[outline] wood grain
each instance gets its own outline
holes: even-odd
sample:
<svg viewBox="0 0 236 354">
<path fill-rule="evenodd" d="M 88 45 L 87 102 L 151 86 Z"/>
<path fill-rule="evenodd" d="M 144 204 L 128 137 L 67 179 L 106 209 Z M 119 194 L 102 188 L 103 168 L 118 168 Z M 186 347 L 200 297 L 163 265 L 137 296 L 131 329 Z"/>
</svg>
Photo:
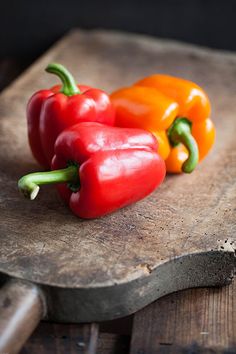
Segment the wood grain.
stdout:
<svg viewBox="0 0 236 354">
<path fill-rule="evenodd" d="M 181 291 L 164 297 L 135 314 L 134 319 L 130 354 L 161 354 L 200 353 L 231 354 L 236 353 L 236 282 L 230 285 L 222 288 L 209 289 L 194 289 Z"/>
<path fill-rule="evenodd" d="M 25 345 L 20 354 L 63 354 L 67 353 L 72 354 L 88 354 L 88 350 L 94 334 L 92 334 L 90 325 L 61 324 L 45 323 L 45 322 L 40 324 L 40 325 L 30 339 Z M 93 352 L 90 351 L 89 353 L 104 354 L 128 354 L 129 348 L 129 336 L 112 333 L 99 333 L 96 350 Z M 97 325 L 94 324 L 96 333 L 95 337 L 97 337 Z"/>
<path fill-rule="evenodd" d="M 234 354 L 236 350 L 236 281 L 231 284 L 222 288 L 193 289 L 185 290 L 163 297 L 134 315 L 133 333 L 130 354 L 196 354 Z M 60 354 L 70 350 L 71 354 L 77 349 L 77 342 L 83 325 L 70 325 L 42 323 L 32 336 L 25 346 L 21 354 L 33 353 L 42 354 Z M 128 354 L 131 317 L 124 319 L 109 322 L 100 325 L 100 329 L 109 333 L 99 333 L 97 354 Z M 116 333 L 126 333 L 122 335 Z"/>
<path fill-rule="evenodd" d="M 18 352 L 45 314 L 45 308 L 43 296 L 40 291 L 36 286 L 26 282 L 13 280 L 4 285 L 0 292 L 0 353 L 15 354 Z"/>
<path fill-rule="evenodd" d="M 69 322 L 106 320 L 123 316 L 132 313 L 165 294 L 188 287 L 223 285 L 231 281 L 234 264 L 236 168 L 235 111 L 235 99 L 236 85 L 235 78 L 236 56 L 167 41 L 162 41 L 146 37 L 118 33 L 74 31 L 56 45 L 20 77 L 16 82 L 3 92 L 0 99 L 0 150 L 1 170 L 0 177 L 2 188 L 0 192 L 1 201 L 0 226 L 1 237 L 0 246 L 0 273 L 28 280 L 40 284 L 47 297 L 49 309 L 49 319 Z M 215 149 L 192 175 L 169 176 L 161 188 L 143 201 L 103 218 L 89 221 L 82 221 L 71 214 L 51 187 L 43 189 L 38 199 L 33 202 L 26 201 L 18 194 L 16 182 L 21 175 L 39 168 L 31 156 L 27 142 L 25 114 L 25 106 L 28 99 L 35 90 L 52 85 L 57 79 L 42 71 L 51 60 L 63 63 L 75 74 L 79 81 L 111 91 L 119 86 L 129 85 L 140 77 L 156 72 L 164 72 L 195 81 L 207 91 L 213 104 L 212 116 L 217 128 L 217 140 Z"/>
</svg>

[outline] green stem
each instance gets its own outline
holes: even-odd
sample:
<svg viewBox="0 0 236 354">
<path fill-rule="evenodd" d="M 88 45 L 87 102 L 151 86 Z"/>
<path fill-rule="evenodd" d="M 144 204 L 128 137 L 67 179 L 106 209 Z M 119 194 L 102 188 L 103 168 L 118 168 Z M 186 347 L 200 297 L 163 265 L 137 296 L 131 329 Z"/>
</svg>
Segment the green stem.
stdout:
<svg viewBox="0 0 236 354">
<path fill-rule="evenodd" d="M 170 143 L 174 146 L 178 144 L 178 143 L 182 143 L 187 149 L 189 153 L 188 159 L 183 163 L 182 167 L 182 171 L 186 173 L 190 173 L 194 170 L 198 163 L 199 157 L 198 145 L 191 133 L 191 125 L 190 121 L 186 118 L 181 117 L 176 119 L 171 126 L 168 131 L 168 135 Z"/>
<path fill-rule="evenodd" d="M 58 76 L 61 80 L 63 85 L 60 91 L 61 92 L 68 96 L 72 96 L 76 94 L 81 94 L 81 92 L 78 87 L 73 77 L 69 71 L 62 65 L 57 63 L 50 63 L 45 70 L 46 70 L 46 72 L 54 74 Z"/>
<path fill-rule="evenodd" d="M 63 183 L 67 182 L 73 184 L 73 183 L 78 184 L 78 166 L 74 165 L 71 165 L 64 169 L 45 172 L 38 172 L 29 174 L 22 177 L 18 182 L 18 187 L 21 192 L 28 198 L 32 200 L 36 198 L 40 188 L 39 186 L 46 184 Z"/>
</svg>

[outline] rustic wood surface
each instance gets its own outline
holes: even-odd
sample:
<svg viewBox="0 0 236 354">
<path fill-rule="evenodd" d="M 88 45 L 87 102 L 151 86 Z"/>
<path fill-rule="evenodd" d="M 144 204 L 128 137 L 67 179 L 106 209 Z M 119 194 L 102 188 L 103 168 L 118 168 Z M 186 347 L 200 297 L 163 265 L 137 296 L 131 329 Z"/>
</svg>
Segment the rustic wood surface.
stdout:
<svg viewBox="0 0 236 354">
<path fill-rule="evenodd" d="M 43 317 L 45 312 L 43 296 L 37 286 L 22 281 L 12 280 L 7 283 L 0 291 L 0 353 L 16 354 L 28 338 Z"/>
<path fill-rule="evenodd" d="M 128 354 L 129 350 L 129 341 L 130 339 L 128 335 L 111 333 L 99 333 L 96 350 L 93 352 L 88 352 L 89 343 L 94 336 L 91 332 L 89 325 L 76 325 L 78 324 L 71 325 L 57 324 L 41 323 L 40 325 L 30 339 L 25 345 L 20 354 L 87 354 Z"/>
<path fill-rule="evenodd" d="M 164 297 L 135 314 L 134 318 L 130 354 L 196 354 L 236 354 L 236 283 L 234 280 L 231 285 L 220 288 L 208 288 L 185 290 Z"/>
<path fill-rule="evenodd" d="M 149 340 L 149 348 L 155 348 L 155 353 L 170 353 L 179 350 L 176 343 L 182 343 L 182 352 L 200 353 L 223 353 L 232 354 L 236 352 L 235 344 L 229 344 L 235 342 L 236 324 L 236 312 L 234 309 L 236 302 L 236 295 L 235 282 L 234 282 L 226 288 L 216 289 L 199 289 L 183 291 L 165 297 L 157 301 L 135 315 L 134 336 L 133 334 L 132 350 L 135 351 L 147 352 L 147 337 Z M 65 353 L 66 350 L 72 354 L 82 350 L 81 343 L 81 338 L 84 331 L 82 325 L 67 325 L 48 323 L 43 322 L 31 337 L 20 354 L 56 354 Z M 111 333 L 100 333 L 98 341 L 97 354 L 128 354 L 129 350 L 129 337 L 132 327 L 132 317 L 111 321 L 100 324 L 100 330 Z M 207 323 L 203 315 L 199 320 L 199 311 L 191 311 L 191 317 L 189 322 L 194 323 L 194 328 L 198 327 L 196 331 L 191 330 L 192 338 L 190 335 L 189 328 L 185 329 L 181 324 L 186 313 L 180 310 L 184 308 L 196 309 L 196 305 L 200 300 L 206 314 L 210 314 L 208 309 L 213 309 Z M 9 71 L 11 71 L 11 77 L 15 76 L 17 62 L 14 61 L 13 71 L 12 68 L 13 60 L 6 64 L 4 60 L 4 65 L 0 65 L 1 82 L 5 83 L 9 81 Z M 221 330 L 220 336 L 214 338 L 214 341 L 209 346 L 209 334 L 212 339 L 212 333 L 216 334 L 219 329 Z M 178 338 L 184 338 L 186 334 L 190 336 L 183 350 L 183 339 L 179 340 Z M 145 321 L 146 328 L 145 337 L 143 334 L 143 328 L 140 328 L 139 323 L 140 318 L 142 325 Z M 205 328 L 210 326 L 210 331 L 206 332 L 199 332 L 199 328 Z M 172 333 L 172 336 L 168 335 L 169 342 L 168 343 L 166 333 Z M 222 316 L 217 316 L 219 308 Z M 157 305 L 162 310 L 157 312 Z M 166 319 L 173 319 L 177 319 L 174 322 Z M 172 326 L 170 331 L 169 327 L 170 322 Z M 138 342 L 133 340 L 138 337 Z M 164 308 L 164 316 L 162 320 L 163 310 Z M 157 332 L 157 325 L 160 329 Z M 4 70 L 7 65 L 8 70 Z M 167 325 L 162 325 L 163 321 Z M 155 331 L 156 336 L 152 335 Z M 213 295 L 217 293 L 217 297 Z"/>
<path fill-rule="evenodd" d="M 1 308 L 0 325 L 0 351 L 9 354 L 17 350 L 24 344 L 25 346 L 20 353 L 35 353 L 40 354 L 40 350 L 44 354 L 61 353 L 65 354 L 65 347 L 68 348 L 68 342 L 71 354 L 73 350 L 77 353 L 79 347 L 81 354 L 88 354 L 88 349 L 90 349 L 90 354 L 94 354 L 101 349 L 101 353 L 106 354 L 114 354 L 115 350 L 119 350 L 119 354 L 124 354 L 124 351 L 127 347 L 127 339 L 117 335 L 104 334 L 99 341 L 99 347 L 96 348 L 98 333 L 98 326 L 93 324 L 77 325 L 69 325 L 64 328 L 63 325 L 44 323 L 35 331 L 32 337 L 25 344 L 25 340 L 37 324 L 43 314 L 39 312 L 40 308 L 39 299 L 36 295 L 37 291 L 35 286 L 32 287 L 23 283 L 21 286 L 19 281 L 14 281 L 8 283 L 0 293 L 0 305 L 5 307 Z M 0 89 L 2 89 L 22 71 L 22 63 L 15 59 L 5 59 L 0 61 Z M 22 306 L 26 303 L 26 307 L 27 317 L 22 309 Z M 104 324 L 106 328 L 112 329 L 109 322 Z M 17 320 L 13 314 L 13 309 L 21 311 L 15 313 Z M 17 333 L 12 333 L 12 330 L 17 331 Z M 14 326 L 8 326 L 14 322 Z M 3 277 L 0 281 L 4 283 Z M 22 325 L 26 321 L 25 326 Z M 123 318 L 122 323 L 124 328 Z M 8 324 L 6 322 L 7 318 Z"/>
<path fill-rule="evenodd" d="M 236 143 L 234 136 L 236 122 L 235 115 L 235 94 L 236 90 L 235 75 L 236 56 L 166 41 L 162 41 L 140 36 L 115 33 L 74 31 L 56 45 L 11 86 L 2 93 L 0 100 L 0 134 L 1 184 L 1 199 L 0 228 L 1 233 L 0 262 L 0 273 L 42 284 L 48 299 L 50 319 L 62 321 L 80 321 L 103 320 L 122 316 L 135 311 L 159 297 L 171 292 L 188 287 L 225 284 L 231 281 L 234 258 L 235 218 L 235 179 L 236 165 L 235 161 Z M 217 142 L 213 151 L 192 175 L 169 176 L 162 187 L 143 201 L 100 219 L 89 221 L 83 221 L 73 216 L 60 200 L 52 188 L 44 188 L 36 201 L 32 202 L 23 199 L 18 193 L 16 182 L 21 175 L 39 168 L 31 156 L 27 143 L 25 113 L 25 105 L 32 92 L 55 83 L 57 79 L 42 71 L 51 60 L 63 63 L 75 74 L 79 81 L 100 87 L 110 91 L 121 85 L 129 85 L 140 77 L 155 72 L 164 72 L 195 81 L 206 89 L 213 103 L 213 116 L 217 129 Z"/>
<path fill-rule="evenodd" d="M 163 297 L 135 314 L 132 327 L 132 317 L 100 324 L 100 332 L 98 337 L 97 354 L 201 354 L 236 354 L 236 282 L 222 288 L 206 288 L 185 290 Z M 67 352 L 71 354 L 80 352 L 83 348 L 77 346 L 83 332 L 83 325 L 68 325 L 48 323 L 42 323 L 26 344 L 21 354 L 59 354 Z M 129 342 L 132 328 L 133 328 L 131 347 L 129 352 Z"/>
</svg>

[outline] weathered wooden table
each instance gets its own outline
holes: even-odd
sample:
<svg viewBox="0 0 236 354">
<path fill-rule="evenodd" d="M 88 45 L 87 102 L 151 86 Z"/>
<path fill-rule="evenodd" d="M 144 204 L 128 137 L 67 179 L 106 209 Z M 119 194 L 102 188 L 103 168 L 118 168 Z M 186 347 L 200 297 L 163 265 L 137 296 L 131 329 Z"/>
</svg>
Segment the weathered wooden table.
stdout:
<svg viewBox="0 0 236 354">
<path fill-rule="evenodd" d="M 235 287 L 234 283 L 221 288 L 186 290 L 163 297 L 127 319 L 110 323 L 79 325 L 66 325 L 42 323 L 25 346 L 21 353 L 101 353 L 105 354 L 114 353 L 150 354 L 155 353 L 236 353 L 236 340 Z M 90 43 L 87 54 L 91 56 L 98 47 L 100 59 L 105 61 L 108 70 L 104 72 L 105 90 L 113 87 L 110 64 L 108 55 L 120 55 L 116 75 L 122 75 L 122 64 L 127 66 L 127 53 L 118 52 L 112 45 L 114 41 L 118 44 L 118 48 L 131 52 L 130 61 L 134 61 L 135 71 L 142 67 L 142 73 L 150 74 L 150 67 L 163 72 L 168 67 L 172 70 L 171 74 L 178 75 L 184 74 L 187 78 L 198 80 L 198 84 L 203 82 L 215 104 L 214 113 L 226 114 L 222 119 L 230 117 L 230 121 L 226 121 L 226 133 L 235 127 L 231 116 L 235 112 L 234 103 L 236 88 L 233 76 L 236 65 L 236 56 L 232 54 L 221 53 L 171 42 L 154 40 L 144 37 L 98 32 L 87 34 L 74 31 L 61 42 L 43 58 L 43 63 L 54 58 L 55 53 L 64 60 L 70 62 L 66 50 L 71 46 L 82 45 L 86 54 L 85 40 L 86 35 Z M 204 180 L 204 184 L 209 182 L 208 187 L 204 188 L 204 195 L 199 196 L 199 218 L 192 229 L 197 241 L 186 238 L 185 247 L 193 250 L 199 247 L 197 238 L 201 233 L 202 241 L 205 228 L 207 227 L 206 241 L 217 239 L 214 230 L 219 231 L 219 248 L 230 247 L 235 238 L 235 210 L 231 210 L 235 205 L 235 170 L 231 167 L 235 165 L 235 154 L 230 153 L 228 162 L 222 161 L 222 165 L 218 166 L 218 171 L 222 168 L 226 169 L 224 177 L 227 181 L 225 189 L 221 191 L 218 182 Z M 208 214 L 204 215 L 200 213 L 201 198 L 206 202 L 208 197 L 214 201 L 214 205 L 209 204 Z M 144 61 L 144 56 L 135 57 L 140 49 L 143 53 L 147 50 L 153 53 L 149 58 L 150 62 Z M 220 149 L 225 143 L 229 144 L 229 149 L 236 146 L 231 138 L 227 142 L 219 141 L 217 151 L 220 155 Z M 125 84 L 134 79 L 132 72 L 124 78 Z M 86 80 L 82 73 L 87 63 L 81 63 L 82 80 Z M 219 196 L 217 200 L 213 200 L 215 187 Z M 227 134 L 221 133 L 221 137 L 227 139 Z M 110 51 L 108 49 L 108 42 L 112 43 Z M 219 217 L 212 214 L 219 211 Z M 173 258 L 176 249 L 173 245 Z M 216 279 L 211 283 L 216 286 Z M 181 234 L 181 226 L 177 226 Z M 217 275 L 213 274 L 213 278 L 217 279 Z M 225 279 L 226 284 L 231 279 Z M 206 225 L 213 221 L 213 225 Z M 92 63 L 90 58 L 90 69 Z M 71 61 L 75 64 L 76 60 Z M 150 49 L 153 44 L 153 50 Z M 219 122 L 221 118 L 217 117 Z"/>
<path fill-rule="evenodd" d="M 236 281 L 232 284 L 221 288 L 212 288 L 190 289 L 171 294 L 160 299 L 135 314 L 133 318 L 126 318 L 121 321 L 114 321 L 100 325 L 100 329 L 95 325 L 70 325 L 42 323 L 32 336 L 20 354 L 79 354 L 170 354 L 236 354 Z M 95 349 L 95 342 L 98 349 Z"/>
</svg>

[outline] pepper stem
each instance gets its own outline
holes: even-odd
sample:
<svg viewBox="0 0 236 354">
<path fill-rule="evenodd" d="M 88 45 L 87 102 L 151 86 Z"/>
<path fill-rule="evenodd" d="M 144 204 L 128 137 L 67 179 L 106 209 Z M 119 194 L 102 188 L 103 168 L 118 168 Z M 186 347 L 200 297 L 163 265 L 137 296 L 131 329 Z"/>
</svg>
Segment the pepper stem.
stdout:
<svg viewBox="0 0 236 354">
<path fill-rule="evenodd" d="M 60 91 L 61 92 L 68 96 L 72 96 L 76 94 L 81 94 L 81 92 L 78 87 L 72 75 L 63 65 L 56 63 L 51 63 L 45 68 L 46 72 L 54 74 L 58 76 L 61 80 L 63 85 Z"/>
<path fill-rule="evenodd" d="M 187 149 L 189 154 L 188 159 L 183 163 L 182 167 L 182 171 L 186 173 L 190 173 L 194 170 L 198 163 L 199 157 L 198 145 L 191 133 L 191 123 L 187 118 L 181 117 L 175 120 L 171 126 L 168 131 L 168 135 L 170 143 L 174 146 L 178 144 L 178 143 L 182 143 Z"/>
<path fill-rule="evenodd" d="M 39 192 L 40 186 L 46 184 L 63 183 L 67 182 L 73 184 L 78 184 L 78 166 L 74 165 L 71 165 L 64 169 L 56 170 L 45 172 L 38 172 L 29 174 L 22 177 L 18 182 L 18 186 L 19 190 L 23 193 L 25 197 L 29 198 L 30 200 L 34 200 Z"/>
</svg>

